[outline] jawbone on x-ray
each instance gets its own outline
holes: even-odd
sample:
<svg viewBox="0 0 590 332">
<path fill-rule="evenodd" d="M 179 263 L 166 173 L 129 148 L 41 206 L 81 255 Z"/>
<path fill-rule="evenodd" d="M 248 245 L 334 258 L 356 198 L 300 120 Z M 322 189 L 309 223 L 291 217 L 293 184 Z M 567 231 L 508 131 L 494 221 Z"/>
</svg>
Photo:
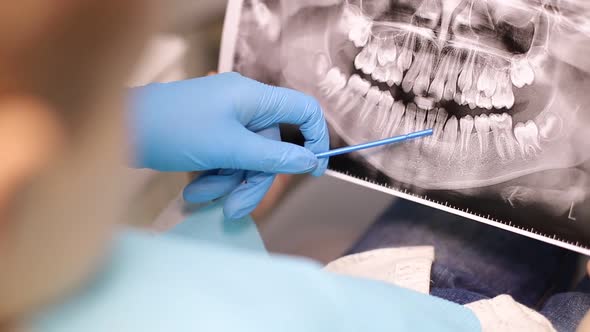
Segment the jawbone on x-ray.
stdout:
<svg viewBox="0 0 590 332">
<path fill-rule="evenodd" d="M 590 246 L 589 162 L 590 154 L 590 5 L 584 0 L 320 0 L 232 0 L 228 8 L 220 70 L 233 70 L 265 82 L 301 90 L 316 97 L 324 109 L 333 137 L 332 147 L 357 144 L 434 127 L 434 135 L 424 140 L 360 152 L 351 156 L 332 159 L 330 167 L 333 175 L 474 219 L 588 254 Z"/>
</svg>

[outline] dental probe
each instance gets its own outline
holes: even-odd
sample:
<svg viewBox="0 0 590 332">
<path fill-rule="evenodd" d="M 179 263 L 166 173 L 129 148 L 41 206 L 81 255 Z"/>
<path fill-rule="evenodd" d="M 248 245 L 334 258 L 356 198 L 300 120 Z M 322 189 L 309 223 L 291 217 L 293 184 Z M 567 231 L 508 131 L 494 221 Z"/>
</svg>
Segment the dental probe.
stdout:
<svg viewBox="0 0 590 332">
<path fill-rule="evenodd" d="M 390 144 L 398 143 L 410 140 L 430 136 L 433 134 L 433 129 L 428 129 L 420 131 L 403 135 L 393 137 L 381 140 L 366 143 L 357 145 L 340 148 L 321 153 L 315 155 L 318 159 L 323 158 L 328 158 L 334 156 L 340 155 L 357 151 Z"/>
</svg>

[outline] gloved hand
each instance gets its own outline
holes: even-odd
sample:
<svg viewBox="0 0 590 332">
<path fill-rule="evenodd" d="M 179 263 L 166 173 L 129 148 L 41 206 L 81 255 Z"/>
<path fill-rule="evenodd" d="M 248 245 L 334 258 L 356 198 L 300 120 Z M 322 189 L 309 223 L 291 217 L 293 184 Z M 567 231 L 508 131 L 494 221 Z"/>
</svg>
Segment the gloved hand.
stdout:
<svg viewBox="0 0 590 332">
<path fill-rule="evenodd" d="M 236 73 L 226 73 L 214 76 L 164 84 L 153 84 L 134 90 L 130 125 L 137 166 L 162 171 L 209 171 L 186 187 L 184 191 L 184 199 L 193 203 L 209 201 L 228 195 L 223 212 L 230 218 L 240 218 L 250 213 L 256 207 L 270 187 L 276 173 L 301 173 L 312 172 L 316 176 L 323 174 L 327 166 L 327 160 L 318 160 L 313 154 L 329 150 L 328 130 L 320 106 L 313 98 L 292 90 L 269 86 L 246 78 Z M 305 148 L 280 141 L 279 123 L 298 124 L 305 139 Z"/>
</svg>

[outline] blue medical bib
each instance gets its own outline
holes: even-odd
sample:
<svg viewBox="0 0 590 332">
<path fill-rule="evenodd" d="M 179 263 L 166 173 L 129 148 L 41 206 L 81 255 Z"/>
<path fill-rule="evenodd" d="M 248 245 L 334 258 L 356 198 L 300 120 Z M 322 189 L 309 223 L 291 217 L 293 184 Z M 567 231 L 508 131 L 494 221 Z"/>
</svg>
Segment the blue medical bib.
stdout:
<svg viewBox="0 0 590 332">
<path fill-rule="evenodd" d="M 36 315 L 31 321 L 33 331 L 219 331 L 288 331 L 298 332 L 331 331 L 480 331 L 480 326 L 476 318 L 468 309 L 443 300 L 379 282 L 335 275 L 321 270 L 321 266 L 308 260 L 268 255 L 252 220 L 248 218 L 238 221 L 225 221 L 218 203 L 197 212 L 167 235 L 155 235 L 129 230 L 122 232 L 114 245 L 110 259 L 102 271 L 81 291 L 74 296 Z"/>
</svg>

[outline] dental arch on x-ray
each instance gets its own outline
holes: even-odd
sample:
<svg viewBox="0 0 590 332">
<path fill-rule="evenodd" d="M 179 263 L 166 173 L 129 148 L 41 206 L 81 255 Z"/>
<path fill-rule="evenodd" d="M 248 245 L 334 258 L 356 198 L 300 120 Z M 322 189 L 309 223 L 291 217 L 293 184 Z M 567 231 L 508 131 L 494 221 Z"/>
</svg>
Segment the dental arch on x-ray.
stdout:
<svg viewBox="0 0 590 332">
<path fill-rule="evenodd" d="M 364 156 L 371 164 L 392 178 L 428 189 L 458 189 L 490 185 L 540 170 L 575 166 L 585 160 L 590 153 L 586 144 L 579 144 L 577 128 L 587 134 L 588 123 L 580 123 L 579 111 L 590 101 L 569 96 L 568 86 L 582 83 L 577 70 L 551 61 L 548 45 L 554 18 L 543 5 L 529 1 L 471 0 L 425 0 L 421 1 L 348 1 L 342 12 L 340 25 L 331 31 L 331 38 L 337 39 L 339 33 L 345 34 L 352 47 L 341 40 L 339 45 L 332 44 L 327 57 L 317 56 L 317 74 L 324 77 L 318 84 L 319 97 L 324 101 L 332 126 L 349 144 L 429 127 L 435 128 L 435 136 L 419 144 L 393 147 L 380 154 L 369 153 Z M 347 55 L 356 52 L 344 48 L 361 50 L 347 63 Z"/>
<path fill-rule="evenodd" d="M 561 216 L 577 204 L 587 200 L 590 187 L 587 165 L 590 158 L 590 62 L 584 54 L 590 50 L 590 5 L 583 0 L 320 0 L 316 1 L 264 0 L 244 0 L 242 23 L 248 20 L 257 22 L 259 29 L 241 29 L 237 43 L 236 58 L 233 68 L 257 78 L 304 91 L 319 99 L 335 136 L 352 145 L 427 128 L 435 128 L 435 136 L 421 141 L 359 153 L 358 159 L 396 182 L 411 185 L 413 191 L 450 190 L 464 193 L 494 195 L 513 207 L 544 205 L 553 216 Z M 564 171 L 550 178 L 545 172 Z"/>
</svg>

